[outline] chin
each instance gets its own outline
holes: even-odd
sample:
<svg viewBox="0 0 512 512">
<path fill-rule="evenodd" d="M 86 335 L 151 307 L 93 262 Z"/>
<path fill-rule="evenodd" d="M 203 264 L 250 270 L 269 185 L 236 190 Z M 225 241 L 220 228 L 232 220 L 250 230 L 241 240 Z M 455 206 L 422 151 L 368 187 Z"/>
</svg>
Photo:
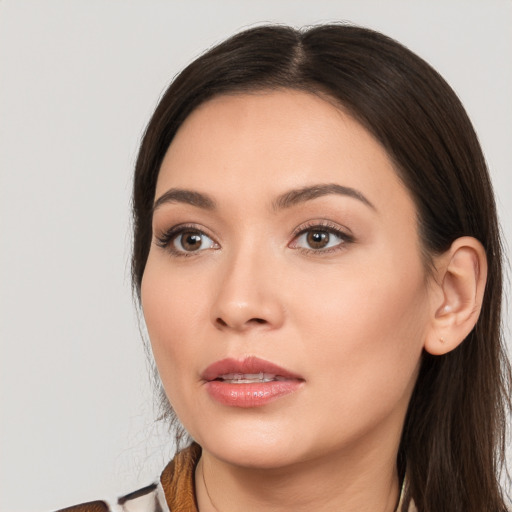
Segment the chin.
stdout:
<svg viewBox="0 0 512 512">
<path fill-rule="evenodd" d="M 209 443 L 203 445 L 203 449 L 209 452 L 218 459 L 228 464 L 249 469 L 259 469 L 263 470 L 278 469 L 287 467 L 299 461 L 301 458 L 295 447 L 290 442 L 285 445 L 280 443 L 274 444 L 270 442 L 258 443 L 239 442 L 231 440 L 224 443 L 217 443 L 210 447 Z"/>
<path fill-rule="evenodd" d="M 231 422 L 225 421 L 214 423 L 207 430 L 200 429 L 196 432 L 191 433 L 192 437 L 201 445 L 203 449 L 223 462 L 236 466 L 257 469 L 275 469 L 295 463 L 305 455 L 301 453 L 304 444 L 291 435 L 291 429 L 260 420 L 251 422 L 245 421 Z"/>
</svg>

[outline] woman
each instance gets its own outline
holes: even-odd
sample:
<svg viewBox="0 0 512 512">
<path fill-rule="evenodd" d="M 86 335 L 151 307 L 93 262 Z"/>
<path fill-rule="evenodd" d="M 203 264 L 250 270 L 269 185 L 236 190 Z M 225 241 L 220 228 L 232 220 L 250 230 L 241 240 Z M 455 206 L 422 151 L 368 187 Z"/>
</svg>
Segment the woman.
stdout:
<svg viewBox="0 0 512 512">
<path fill-rule="evenodd" d="M 168 419 L 178 426 L 178 440 L 194 439 L 164 470 L 160 483 L 121 499 L 120 506 L 205 512 L 238 510 L 443 511 L 505 511 L 506 507 L 497 477 L 504 450 L 504 430 L 510 399 L 510 372 L 500 337 L 501 253 L 493 194 L 481 149 L 464 109 L 449 86 L 425 62 L 391 39 L 363 28 L 331 24 L 301 31 L 281 26 L 258 27 L 239 34 L 202 55 L 176 78 L 156 108 L 142 142 L 135 171 L 133 279 L 165 394 Z M 104 502 L 82 505 L 75 510 L 108 510 Z"/>
</svg>

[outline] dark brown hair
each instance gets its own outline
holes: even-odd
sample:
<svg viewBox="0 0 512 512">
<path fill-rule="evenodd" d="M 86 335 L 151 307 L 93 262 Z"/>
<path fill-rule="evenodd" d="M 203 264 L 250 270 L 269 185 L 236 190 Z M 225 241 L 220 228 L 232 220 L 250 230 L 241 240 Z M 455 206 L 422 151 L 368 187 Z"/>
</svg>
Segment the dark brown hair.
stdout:
<svg viewBox="0 0 512 512">
<path fill-rule="evenodd" d="M 202 103 L 216 95 L 282 88 L 301 90 L 330 97 L 367 128 L 386 149 L 400 177 L 415 201 L 427 270 L 433 255 L 445 252 L 456 238 L 467 235 L 477 238 L 486 250 L 489 270 L 482 311 L 475 328 L 458 348 L 443 356 L 424 354 L 418 379 L 409 406 L 397 460 L 400 469 L 406 467 L 408 478 L 408 497 L 414 500 L 419 512 L 503 512 L 506 506 L 497 480 L 504 460 L 506 420 L 510 407 L 510 370 L 501 337 L 502 272 L 500 239 L 493 193 L 484 158 L 475 132 L 459 99 L 438 73 L 419 57 L 392 39 L 368 29 L 336 23 L 299 30 L 283 26 L 262 26 L 239 33 L 201 56 L 177 76 L 160 101 L 143 137 L 136 166 L 133 194 L 134 238 L 132 269 L 134 288 L 139 300 L 141 282 L 152 238 L 152 209 L 157 178 L 162 160 L 177 130 L 189 114 Z"/>
</svg>

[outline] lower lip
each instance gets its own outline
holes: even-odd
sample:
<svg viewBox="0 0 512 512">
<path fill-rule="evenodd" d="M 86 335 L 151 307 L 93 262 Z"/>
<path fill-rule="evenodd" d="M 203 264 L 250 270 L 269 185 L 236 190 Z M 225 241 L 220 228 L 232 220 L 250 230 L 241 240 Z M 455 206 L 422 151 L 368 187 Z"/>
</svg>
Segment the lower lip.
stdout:
<svg viewBox="0 0 512 512">
<path fill-rule="evenodd" d="M 236 384 L 220 381 L 210 381 L 206 383 L 206 388 L 210 396 L 218 402 L 224 405 L 243 408 L 251 408 L 265 405 L 277 399 L 295 392 L 301 386 L 302 381 L 293 379 L 293 380 L 276 381 L 257 383 L 250 383 Z"/>
</svg>

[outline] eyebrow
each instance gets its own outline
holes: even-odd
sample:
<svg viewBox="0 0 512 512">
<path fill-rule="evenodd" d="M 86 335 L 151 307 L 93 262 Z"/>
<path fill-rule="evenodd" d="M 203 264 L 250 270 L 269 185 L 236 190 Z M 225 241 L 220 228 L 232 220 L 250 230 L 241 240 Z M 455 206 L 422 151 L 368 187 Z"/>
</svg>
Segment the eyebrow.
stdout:
<svg viewBox="0 0 512 512">
<path fill-rule="evenodd" d="M 360 192 L 353 188 L 335 184 L 318 184 L 316 185 L 308 186 L 292 190 L 281 195 L 273 202 L 273 208 L 276 210 L 288 208 L 304 202 L 328 195 L 334 194 L 346 196 L 359 200 L 364 204 L 374 210 L 376 210 L 375 206 Z"/>
<path fill-rule="evenodd" d="M 362 193 L 355 189 L 337 184 L 316 184 L 318 185 L 307 186 L 289 191 L 279 196 L 272 203 L 273 210 L 279 210 L 289 208 L 301 203 L 321 197 L 334 194 L 346 196 L 357 199 L 367 206 L 376 211 L 375 207 Z M 185 189 L 172 188 L 167 191 L 154 202 L 153 208 L 153 212 L 166 203 L 180 203 L 187 204 L 207 210 L 214 210 L 216 207 L 216 202 L 207 194 Z"/>
<path fill-rule="evenodd" d="M 205 194 L 194 191 L 183 189 L 172 188 L 167 191 L 154 202 L 153 208 L 153 212 L 164 204 L 169 203 L 182 203 L 187 204 L 208 210 L 213 210 L 216 206 L 215 202 L 212 198 Z"/>
</svg>

